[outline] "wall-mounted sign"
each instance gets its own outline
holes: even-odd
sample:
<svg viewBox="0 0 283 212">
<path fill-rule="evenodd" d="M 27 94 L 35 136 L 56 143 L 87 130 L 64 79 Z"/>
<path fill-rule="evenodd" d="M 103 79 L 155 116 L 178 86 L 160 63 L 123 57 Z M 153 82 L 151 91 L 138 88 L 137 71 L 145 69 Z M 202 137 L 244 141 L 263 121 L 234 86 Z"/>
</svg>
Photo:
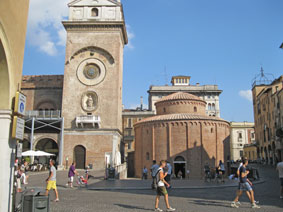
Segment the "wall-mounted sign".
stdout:
<svg viewBox="0 0 283 212">
<path fill-rule="evenodd" d="M 24 119 L 20 118 L 16 116 L 15 115 L 13 121 L 12 138 L 13 138 L 21 140 L 23 140 L 24 136 L 24 131 L 25 123 Z"/>
<path fill-rule="evenodd" d="M 19 92 L 16 92 L 15 101 L 15 107 L 14 112 L 18 114 L 23 116 L 25 115 L 26 101 L 26 96 L 23 94 Z"/>
<path fill-rule="evenodd" d="M 22 143 L 18 143 L 17 146 L 17 158 L 23 157 L 22 156 L 22 150 L 23 144 Z"/>
</svg>

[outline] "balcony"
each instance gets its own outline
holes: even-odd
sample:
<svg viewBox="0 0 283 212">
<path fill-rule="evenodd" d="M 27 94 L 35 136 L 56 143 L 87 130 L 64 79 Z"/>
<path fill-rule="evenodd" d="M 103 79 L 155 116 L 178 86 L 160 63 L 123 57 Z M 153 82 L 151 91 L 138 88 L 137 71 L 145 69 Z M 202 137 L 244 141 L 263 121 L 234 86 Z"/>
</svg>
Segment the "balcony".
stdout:
<svg viewBox="0 0 283 212">
<path fill-rule="evenodd" d="M 76 117 L 75 124 L 76 122 L 76 126 L 78 129 L 80 125 L 83 129 L 84 127 L 84 125 L 90 125 L 94 128 L 100 128 L 101 126 L 101 121 L 100 116 L 86 115 L 88 116 L 80 116 Z"/>
<path fill-rule="evenodd" d="M 133 141 L 135 137 L 131 135 L 128 135 L 124 136 L 124 141 L 127 142 L 132 142 Z"/>
<path fill-rule="evenodd" d="M 29 118 L 46 119 L 57 119 L 61 118 L 61 111 L 59 110 L 36 110 L 32 111 L 26 111 L 25 114 L 25 118 Z"/>
</svg>

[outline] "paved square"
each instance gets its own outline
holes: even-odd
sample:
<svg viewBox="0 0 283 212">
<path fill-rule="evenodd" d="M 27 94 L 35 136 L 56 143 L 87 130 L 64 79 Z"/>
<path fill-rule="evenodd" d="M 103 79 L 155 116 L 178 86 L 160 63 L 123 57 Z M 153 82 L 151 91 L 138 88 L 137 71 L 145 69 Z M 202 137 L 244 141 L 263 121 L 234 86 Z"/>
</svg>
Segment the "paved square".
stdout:
<svg viewBox="0 0 283 212">
<path fill-rule="evenodd" d="M 171 189 L 169 192 L 169 199 L 172 206 L 173 207 L 177 208 L 177 211 L 188 212 L 232 212 L 236 211 L 247 212 L 253 211 L 266 212 L 281 212 L 283 208 L 283 200 L 279 199 L 279 181 L 274 168 L 268 167 L 263 167 L 259 169 L 261 175 L 266 182 L 255 185 L 255 193 L 256 200 L 260 201 L 261 209 L 251 209 L 250 205 L 246 196 L 244 195 L 241 199 L 242 205 L 238 210 L 230 207 L 231 202 L 235 196 L 236 187 L 216 188 L 188 189 Z M 66 188 L 65 185 L 67 180 L 66 176 L 66 172 L 58 172 L 58 185 L 60 200 L 60 202 L 56 203 L 51 201 L 50 205 L 52 212 L 91 212 L 95 211 L 108 212 L 146 211 L 153 211 L 154 206 L 155 192 L 149 189 L 147 190 L 121 190 L 103 191 L 87 190 L 84 188 L 73 188 L 75 189 Z M 29 185 L 29 187 L 37 186 L 44 187 L 44 182 L 47 176 L 47 172 L 41 174 L 31 175 Z M 91 182 L 99 184 L 100 177 L 96 175 L 96 179 Z M 165 209 L 165 205 L 163 199 L 161 199 L 160 208 Z M 55 199 L 53 192 L 51 190 L 51 200 Z M 105 186 L 108 183 L 102 182 Z M 110 183 L 113 190 L 113 184 Z M 141 181 L 137 180 L 137 184 Z"/>
</svg>

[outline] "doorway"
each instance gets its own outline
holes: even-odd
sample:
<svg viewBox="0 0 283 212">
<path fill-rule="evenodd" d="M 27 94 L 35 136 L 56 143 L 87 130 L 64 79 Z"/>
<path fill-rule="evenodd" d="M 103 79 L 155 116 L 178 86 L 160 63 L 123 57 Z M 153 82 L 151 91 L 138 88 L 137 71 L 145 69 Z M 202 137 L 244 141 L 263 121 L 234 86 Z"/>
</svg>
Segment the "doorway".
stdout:
<svg viewBox="0 0 283 212">
<path fill-rule="evenodd" d="M 79 169 L 85 169 L 86 153 L 86 148 L 81 145 L 77 145 L 74 149 L 74 160 L 76 163 L 76 168 Z"/>
<path fill-rule="evenodd" d="M 186 177 L 186 162 L 184 158 L 185 157 L 179 156 L 177 156 L 174 161 L 174 172 L 176 177 L 179 178 L 179 175 L 183 176 L 182 177 L 182 179 L 185 179 Z"/>
</svg>

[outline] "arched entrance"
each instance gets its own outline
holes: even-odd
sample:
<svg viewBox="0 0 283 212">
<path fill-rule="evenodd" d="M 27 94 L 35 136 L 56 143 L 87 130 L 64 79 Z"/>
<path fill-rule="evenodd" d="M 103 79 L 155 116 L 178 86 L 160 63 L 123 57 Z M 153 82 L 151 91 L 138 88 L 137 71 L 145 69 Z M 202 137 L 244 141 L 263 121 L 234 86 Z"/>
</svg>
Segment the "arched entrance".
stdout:
<svg viewBox="0 0 283 212">
<path fill-rule="evenodd" d="M 53 140 L 49 138 L 44 138 L 40 140 L 39 140 L 36 145 L 35 150 L 38 150 L 53 154 L 55 154 L 55 156 L 54 156 L 49 157 L 57 162 L 59 151 L 59 149 L 57 143 Z M 39 159 L 42 160 L 46 160 L 48 158 L 44 157 L 40 157 Z M 40 161 L 42 162 L 44 161 Z"/>
<path fill-rule="evenodd" d="M 186 171 L 185 166 L 186 168 L 186 162 L 184 158 L 185 157 L 179 156 L 177 156 L 174 161 L 174 172 L 176 177 L 178 177 L 178 174 L 181 170 L 182 174 L 182 178 L 185 179 L 186 175 Z"/>
<path fill-rule="evenodd" d="M 5 52 L 1 39 L 0 40 L 0 87 L 1 95 L 0 108 L 3 109 L 9 109 L 10 107 L 9 98 L 10 94 L 9 81 L 9 76 L 8 65 L 6 56 Z"/>
<path fill-rule="evenodd" d="M 85 147 L 81 145 L 77 145 L 76 147 L 75 145 L 74 152 L 74 160 L 76 163 L 76 168 L 79 169 L 83 169 L 85 168 L 86 156 L 86 151 Z"/>
</svg>

